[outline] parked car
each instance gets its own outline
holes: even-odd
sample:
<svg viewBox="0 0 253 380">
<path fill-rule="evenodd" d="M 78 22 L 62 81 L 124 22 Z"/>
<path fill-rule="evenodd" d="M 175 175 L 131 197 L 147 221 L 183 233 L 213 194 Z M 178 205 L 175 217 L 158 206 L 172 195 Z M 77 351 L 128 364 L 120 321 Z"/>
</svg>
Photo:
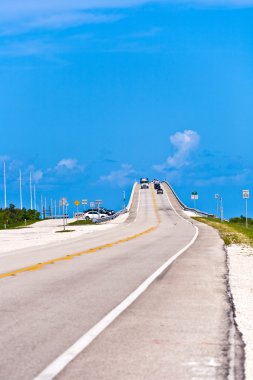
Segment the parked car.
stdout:
<svg viewBox="0 0 253 380">
<path fill-rule="evenodd" d="M 85 210 L 85 213 L 92 211 L 95 211 L 103 214 L 107 214 L 107 216 L 110 215 L 108 216 L 115 214 L 115 211 L 114 210 L 110 210 L 103 208 L 92 208 L 94 209 L 89 209 Z"/>
<path fill-rule="evenodd" d="M 161 187 L 157 189 L 157 194 L 163 194 L 163 189 Z"/>
<path fill-rule="evenodd" d="M 148 183 L 142 183 L 141 185 L 141 189 L 149 189 L 149 187 Z"/>
<path fill-rule="evenodd" d="M 98 211 L 91 210 L 93 211 L 89 211 L 84 214 L 84 219 L 87 220 L 94 220 L 92 219 L 96 220 L 107 217 L 108 215 L 103 213 L 99 213 Z"/>
</svg>

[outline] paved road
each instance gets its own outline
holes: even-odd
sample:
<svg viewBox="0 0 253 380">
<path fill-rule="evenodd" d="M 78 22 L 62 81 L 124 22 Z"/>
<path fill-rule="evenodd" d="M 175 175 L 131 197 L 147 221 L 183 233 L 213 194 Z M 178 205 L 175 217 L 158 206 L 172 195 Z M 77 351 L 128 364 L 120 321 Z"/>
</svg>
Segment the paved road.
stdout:
<svg viewBox="0 0 253 380">
<path fill-rule="evenodd" d="M 151 190 L 140 190 L 137 186 L 129 219 L 116 229 L 56 245 L 13 252 L 8 256 L 0 258 L 0 274 L 31 266 L 39 262 L 52 261 L 38 270 L 30 270 L 20 274 L 0 279 L 1 292 L 0 311 L 0 379 L 33 379 L 109 312 L 119 304 L 163 264 L 191 241 L 196 233 L 195 227 L 189 220 L 181 217 L 181 209 L 169 189 L 162 195 L 157 195 Z M 199 236 L 194 245 L 174 262 L 149 288 L 73 361 L 58 375 L 59 379 L 221 379 L 227 378 L 230 351 L 228 343 L 230 307 L 226 293 L 226 264 L 222 243 L 215 231 L 201 224 Z M 105 248 L 84 253 L 90 249 L 101 245 Z M 81 256 L 67 256 L 81 251 Z M 172 206 L 180 213 L 175 212 Z"/>
</svg>

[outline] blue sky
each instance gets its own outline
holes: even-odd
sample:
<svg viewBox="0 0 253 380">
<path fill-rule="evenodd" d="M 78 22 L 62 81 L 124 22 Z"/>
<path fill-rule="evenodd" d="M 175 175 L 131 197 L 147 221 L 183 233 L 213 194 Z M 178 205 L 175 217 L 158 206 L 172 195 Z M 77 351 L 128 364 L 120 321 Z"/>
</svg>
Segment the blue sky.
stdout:
<svg viewBox="0 0 253 380">
<path fill-rule="evenodd" d="M 0 5 L 0 112 L 0 166 L 6 160 L 8 201 L 18 204 L 18 175 L 21 168 L 24 176 L 23 190 L 26 206 L 29 199 L 28 177 L 31 169 L 39 198 L 42 193 L 49 200 L 65 196 L 72 206 L 74 199 L 103 199 L 106 207 L 121 208 L 123 189 L 129 194 L 133 181 L 141 176 L 155 177 L 169 181 L 185 203 L 191 205 L 190 191 L 199 191 L 199 208 L 215 212 L 214 193 L 223 195 L 226 218 L 243 213 L 242 189 L 252 189 L 253 59 L 253 0 L 196 1 L 164 0 L 159 1 L 131 0 L 71 0 L 46 0 L 42 2 L 11 0 Z M 3 185 L 0 189 L 0 206 L 3 206 Z M 250 202 L 249 211 L 253 217 L 253 208 Z M 0 179 L 2 185 L 3 175 L 1 170 Z"/>
</svg>

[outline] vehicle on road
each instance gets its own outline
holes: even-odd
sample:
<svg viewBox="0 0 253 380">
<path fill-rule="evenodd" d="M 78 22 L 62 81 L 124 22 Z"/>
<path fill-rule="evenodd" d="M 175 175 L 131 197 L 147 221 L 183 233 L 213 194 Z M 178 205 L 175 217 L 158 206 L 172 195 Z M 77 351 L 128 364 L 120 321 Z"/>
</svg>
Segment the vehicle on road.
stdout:
<svg viewBox="0 0 253 380">
<path fill-rule="evenodd" d="M 163 189 L 160 187 L 161 188 L 157 189 L 157 194 L 163 194 Z"/>
<path fill-rule="evenodd" d="M 97 211 L 93 211 L 95 210 L 87 212 L 84 215 L 84 219 L 87 220 L 96 220 L 107 217 L 109 215 L 101 213 L 100 213 Z"/>
<path fill-rule="evenodd" d="M 148 178 L 143 178 L 145 177 L 141 178 L 140 179 L 140 184 L 148 184 L 149 182 Z"/>
<path fill-rule="evenodd" d="M 154 189 L 156 190 L 160 188 L 160 184 L 159 180 L 154 180 Z"/>
<path fill-rule="evenodd" d="M 141 185 L 141 189 L 149 189 L 149 184 L 147 183 L 142 183 Z"/>
</svg>

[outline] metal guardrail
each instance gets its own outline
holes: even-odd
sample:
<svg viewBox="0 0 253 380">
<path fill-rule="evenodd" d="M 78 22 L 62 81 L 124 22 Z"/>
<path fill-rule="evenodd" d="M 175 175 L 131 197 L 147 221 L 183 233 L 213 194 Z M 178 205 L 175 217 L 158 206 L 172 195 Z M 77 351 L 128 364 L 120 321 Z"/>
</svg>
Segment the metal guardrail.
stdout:
<svg viewBox="0 0 253 380">
<path fill-rule="evenodd" d="M 110 216 L 101 218 L 100 219 L 96 219 L 95 222 L 96 224 L 100 224 L 114 219 L 123 214 L 127 213 L 129 211 L 126 209 L 122 210 L 121 210 Z"/>
<path fill-rule="evenodd" d="M 202 211 L 194 208 L 191 208 L 185 205 L 179 198 L 174 190 L 171 186 L 167 181 L 163 181 L 163 183 L 167 185 L 172 192 L 175 197 L 176 198 L 178 202 L 185 211 L 191 211 L 203 216 L 210 217 L 214 218 L 215 216 L 216 215 L 205 212 Z"/>
<path fill-rule="evenodd" d="M 133 199 L 134 194 L 137 184 L 137 182 L 135 182 L 132 189 L 130 197 L 128 204 L 126 208 L 122 210 L 120 210 L 114 214 L 114 215 L 102 218 L 99 220 L 95 222 L 97 223 L 101 223 L 112 220 L 123 214 L 127 213 L 130 210 Z"/>
</svg>

